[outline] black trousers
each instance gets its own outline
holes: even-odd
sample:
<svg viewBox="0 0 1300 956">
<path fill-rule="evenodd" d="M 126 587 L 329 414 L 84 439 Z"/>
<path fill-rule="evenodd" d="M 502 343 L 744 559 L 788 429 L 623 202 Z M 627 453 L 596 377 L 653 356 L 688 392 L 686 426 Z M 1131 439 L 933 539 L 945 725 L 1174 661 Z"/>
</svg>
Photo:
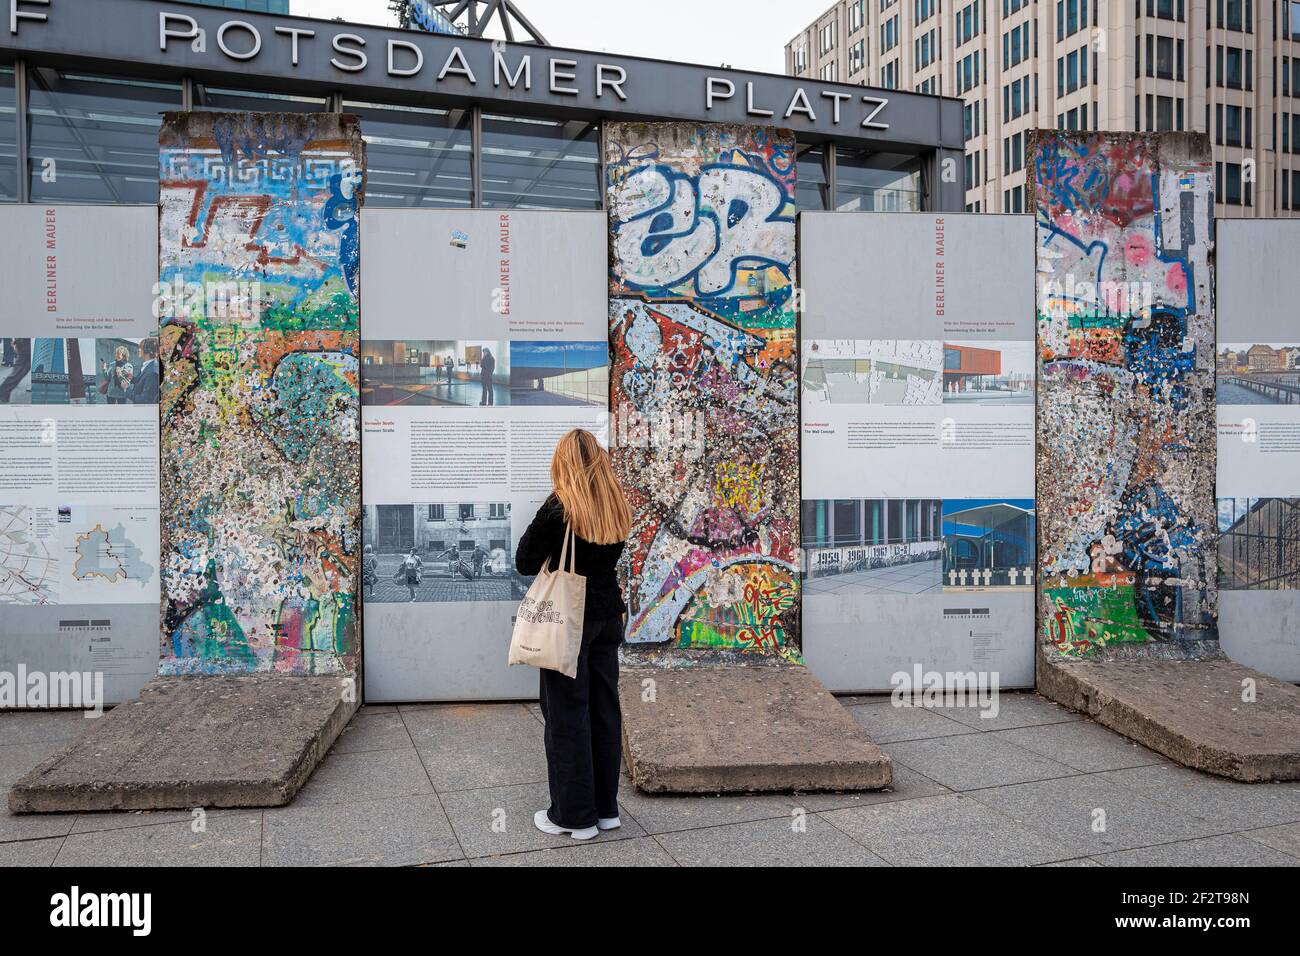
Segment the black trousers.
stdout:
<svg viewBox="0 0 1300 956">
<path fill-rule="evenodd" d="M 617 793 L 621 759 L 621 714 L 618 696 L 618 649 L 623 637 L 622 618 L 586 620 L 576 676 L 572 679 L 552 670 L 540 670 L 540 704 L 545 724 L 544 736 L 551 804 L 547 813 L 552 823 L 570 829 L 582 829 L 596 825 L 597 819 L 618 816 Z"/>
</svg>

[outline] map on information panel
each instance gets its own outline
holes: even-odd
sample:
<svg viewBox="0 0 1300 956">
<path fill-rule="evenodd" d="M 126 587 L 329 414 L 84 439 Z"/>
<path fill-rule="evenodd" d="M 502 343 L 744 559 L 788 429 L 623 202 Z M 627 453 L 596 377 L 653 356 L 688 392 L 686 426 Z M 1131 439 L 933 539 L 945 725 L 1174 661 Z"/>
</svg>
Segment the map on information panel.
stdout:
<svg viewBox="0 0 1300 956">
<path fill-rule="evenodd" d="M 59 578 L 59 563 L 56 550 L 52 548 L 54 523 L 54 509 L 20 505 L 0 505 L 0 605 L 44 605 L 56 603 Z"/>
</svg>

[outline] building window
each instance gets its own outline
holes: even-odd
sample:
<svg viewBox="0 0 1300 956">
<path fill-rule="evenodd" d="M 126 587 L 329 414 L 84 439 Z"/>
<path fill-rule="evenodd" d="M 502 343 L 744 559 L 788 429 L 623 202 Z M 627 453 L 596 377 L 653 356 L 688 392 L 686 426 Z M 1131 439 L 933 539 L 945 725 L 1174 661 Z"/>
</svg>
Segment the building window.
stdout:
<svg viewBox="0 0 1300 956">
<path fill-rule="evenodd" d="M 154 204 L 158 202 L 158 136 L 162 112 L 181 109 L 181 85 L 59 72 L 44 68 L 29 69 L 29 112 L 31 188 L 32 201 L 126 204 Z"/>
<path fill-rule="evenodd" d="M 848 31 L 851 35 L 863 27 L 865 20 L 864 7 L 865 9 L 865 0 L 855 0 L 855 2 L 850 3 L 848 9 Z"/>
<path fill-rule="evenodd" d="M 835 194 L 836 208 L 841 211 L 920 211 L 920 161 L 914 156 L 884 153 L 866 153 L 837 147 L 836 160 Z"/>
<path fill-rule="evenodd" d="M 818 35 L 818 44 L 819 54 L 824 55 L 834 49 L 836 36 L 836 23 L 833 19 L 820 27 Z"/>
<path fill-rule="evenodd" d="M 801 147 L 797 160 L 796 208 L 800 211 L 817 210 L 827 210 L 831 208 L 829 194 L 828 183 L 825 172 L 825 163 L 823 147 Z"/>
<path fill-rule="evenodd" d="M 1242 168 L 1240 164 L 1230 163 L 1216 163 L 1216 202 L 1229 205 L 1243 205 L 1242 182 Z"/>
<path fill-rule="evenodd" d="M 835 81 L 837 78 L 837 62 L 832 61 L 822 65 L 820 69 L 820 78 L 825 81 Z"/>
<path fill-rule="evenodd" d="M 440 522 L 445 520 L 445 506 L 442 504 L 429 504 L 427 507 L 427 521 L 432 522 Z"/>
<path fill-rule="evenodd" d="M 1241 114 L 1241 106 L 1227 105 L 1224 111 L 1224 143 L 1229 146 L 1243 146 Z"/>
<path fill-rule="evenodd" d="M 458 504 L 458 517 L 460 521 L 474 520 L 474 504 Z"/>
<path fill-rule="evenodd" d="M 358 114 L 367 150 L 366 205 L 385 207 L 451 207 L 468 208 L 472 203 L 472 181 L 470 115 L 467 110 L 445 110 L 379 105 L 344 101 L 344 112 Z"/>
<path fill-rule="evenodd" d="M 602 192 L 598 124 L 584 120 L 564 121 L 483 114 L 482 122 L 481 161 L 482 206 L 502 208 L 598 209 L 602 207 Z"/>
<path fill-rule="evenodd" d="M 797 75 L 802 74 L 807 66 L 807 47 L 800 45 L 793 49 L 793 72 Z"/>
<path fill-rule="evenodd" d="M 896 15 L 880 23 L 880 49 L 882 54 L 892 50 L 899 42 L 899 17 Z"/>
<path fill-rule="evenodd" d="M 863 69 L 865 65 L 865 40 L 857 40 L 850 48 L 848 62 L 848 70 L 850 77 Z"/>
<path fill-rule="evenodd" d="M 508 515 L 508 505 L 504 503 L 491 503 L 489 506 L 489 519 L 504 520 Z"/>
<path fill-rule="evenodd" d="M 1155 40 L 1155 73 L 1158 78 L 1167 79 L 1174 79 L 1174 38 L 1163 36 L 1157 36 Z"/>
<path fill-rule="evenodd" d="M 17 133 L 15 71 L 10 67 L 0 66 L 0 202 L 9 202 L 17 199 L 17 160 L 16 153 Z"/>
</svg>

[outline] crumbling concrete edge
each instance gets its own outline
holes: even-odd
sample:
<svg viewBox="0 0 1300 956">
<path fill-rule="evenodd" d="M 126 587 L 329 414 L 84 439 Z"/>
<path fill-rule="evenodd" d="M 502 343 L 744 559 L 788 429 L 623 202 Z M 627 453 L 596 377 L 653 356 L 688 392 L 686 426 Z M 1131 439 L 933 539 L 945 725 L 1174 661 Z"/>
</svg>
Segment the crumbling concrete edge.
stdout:
<svg viewBox="0 0 1300 956">
<path fill-rule="evenodd" d="M 633 785 L 642 792 L 649 794 L 725 794 L 789 792 L 802 793 L 882 790 L 892 786 L 893 759 L 882 751 L 880 760 L 856 760 L 825 764 L 796 763 L 779 765 L 765 764 L 683 768 L 658 764 L 635 755 L 625 734 L 624 747 L 625 759 Z"/>
<path fill-rule="evenodd" d="M 357 695 L 339 693 L 334 709 L 299 753 L 293 765 L 277 779 L 258 782 L 240 779 L 179 782 L 162 786 L 155 783 L 108 783 L 92 785 L 47 785 L 39 782 L 44 772 L 56 764 L 87 734 L 95 732 L 94 725 L 20 778 L 8 791 L 8 809 L 14 814 L 156 810 L 280 807 L 289 804 L 305 784 L 360 707 Z M 341 691 L 349 678 L 339 678 Z"/>
<path fill-rule="evenodd" d="M 1049 655 L 1040 651 L 1037 670 L 1037 692 L 1066 707 L 1087 715 L 1104 726 L 1187 767 L 1247 783 L 1300 780 L 1300 752 L 1245 755 L 1199 741 L 1176 731 L 1127 702 L 1092 685 L 1069 661 L 1052 661 Z"/>
</svg>

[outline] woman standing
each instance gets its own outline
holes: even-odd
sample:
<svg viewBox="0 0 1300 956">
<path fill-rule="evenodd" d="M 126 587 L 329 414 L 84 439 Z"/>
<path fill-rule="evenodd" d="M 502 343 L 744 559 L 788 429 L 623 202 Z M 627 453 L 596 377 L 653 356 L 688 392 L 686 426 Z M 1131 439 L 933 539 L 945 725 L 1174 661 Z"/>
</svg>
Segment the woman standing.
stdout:
<svg viewBox="0 0 1300 956">
<path fill-rule="evenodd" d="M 618 646 L 622 642 L 625 607 L 614 570 L 631 529 L 631 512 L 611 468 L 609 456 L 591 433 L 577 428 L 560 439 L 551 464 L 553 491 L 521 538 L 516 555 L 516 569 L 523 575 L 536 575 L 549 558 L 552 570 L 558 568 L 567 525 L 574 530 L 576 573 L 586 578 L 586 599 L 581 651 L 574 679 L 551 670 L 540 670 L 540 695 L 551 805 L 534 816 L 536 828 L 551 834 L 569 834 L 576 839 L 590 839 L 603 830 L 619 828 L 617 796 L 621 751 L 621 716 L 618 697 Z"/>
</svg>

